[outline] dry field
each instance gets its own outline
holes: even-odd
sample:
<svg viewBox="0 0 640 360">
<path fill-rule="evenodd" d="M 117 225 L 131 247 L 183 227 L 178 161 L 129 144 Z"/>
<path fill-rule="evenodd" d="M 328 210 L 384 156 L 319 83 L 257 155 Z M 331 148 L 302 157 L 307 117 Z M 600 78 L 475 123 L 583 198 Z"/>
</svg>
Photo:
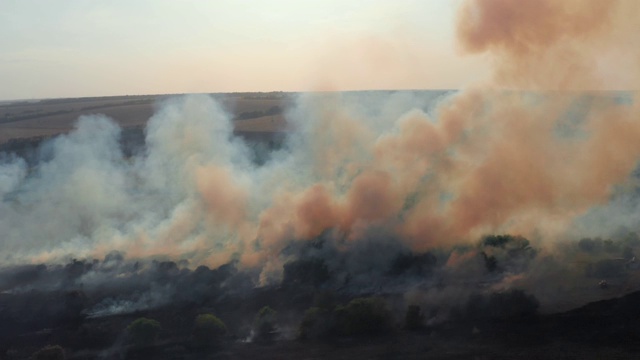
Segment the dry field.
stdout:
<svg viewBox="0 0 640 360">
<path fill-rule="evenodd" d="M 0 102 L 0 145 L 14 139 L 33 139 L 53 136 L 70 131 L 79 117 L 83 115 L 98 114 L 103 114 L 113 119 L 123 128 L 142 128 L 153 114 L 156 105 L 170 95 L 152 95 L 148 96 L 126 96 L 91 98 L 56 99 L 33 101 Z M 216 95 L 224 107 L 236 120 L 236 131 L 241 132 L 267 132 L 282 131 L 284 126 L 284 119 L 281 113 L 288 103 L 287 96 L 280 93 L 244 93 L 242 94 L 224 94 Z"/>
</svg>

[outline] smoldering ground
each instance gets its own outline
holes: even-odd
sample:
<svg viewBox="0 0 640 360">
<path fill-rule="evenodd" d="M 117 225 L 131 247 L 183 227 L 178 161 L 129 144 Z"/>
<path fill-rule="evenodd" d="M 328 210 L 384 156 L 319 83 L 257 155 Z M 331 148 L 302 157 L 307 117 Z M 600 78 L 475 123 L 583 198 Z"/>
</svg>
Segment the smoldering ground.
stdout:
<svg viewBox="0 0 640 360">
<path fill-rule="evenodd" d="M 26 265 L 4 268 L 0 274 L 1 343 L 15 343 L 17 334 L 28 334 L 32 337 L 42 329 L 58 329 L 61 334 L 86 329 L 75 335 L 79 347 L 109 347 L 127 323 L 109 330 L 98 324 L 112 324 L 145 314 L 158 317 L 176 334 L 189 332 L 190 320 L 201 312 L 219 313 L 235 336 L 249 337 L 254 314 L 264 305 L 273 306 L 280 314 L 277 325 L 281 330 L 292 329 L 281 336 L 293 337 L 305 310 L 311 306 L 333 307 L 359 297 L 376 296 L 385 299 L 392 312 L 395 324 L 402 325 L 407 305 L 419 305 L 426 326 L 435 328 L 450 323 L 470 323 L 480 326 L 488 321 L 520 322 L 538 313 L 553 313 L 577 307 L 587 302 L 621 295 L 637 290 L 638 267 L 633 256 L 640 243 L 637 236 L 609 239 L 588 238 L 565 244 L 563 250 L 547 255 L 526 238 L 506 235 L 488 236 L 473 244 L 415 252 L 398 240 L 386 235 L 372 234 L 356 242 L 327 231 L 311 241 L 291 244 L 282 251 L 286 259 L 281 280 L 270 285 L 260 286 L 260 269 L 243 268 L 237 260 L 214 269 L 204 266 L 196 267 L 185 261 L 134 259 L 117 252 L 110 253 L 102 259 L 74 260 L 58 265 Z M 605 288 L 598 285 L 604 278 L 610 285 Z"/>
</svg>

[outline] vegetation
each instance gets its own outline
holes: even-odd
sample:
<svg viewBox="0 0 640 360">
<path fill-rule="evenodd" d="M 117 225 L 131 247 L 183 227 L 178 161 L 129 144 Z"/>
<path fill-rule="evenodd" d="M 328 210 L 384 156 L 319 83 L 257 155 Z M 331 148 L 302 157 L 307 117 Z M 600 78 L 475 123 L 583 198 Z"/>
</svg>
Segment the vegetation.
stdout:
<svg viewBox="0 0 640 360">
<path fill-rule="evenodd" d="M 160 323 L 156 320 L 145 318 L 138 318 L 131 323 L 127 328 L 128 333 L 130 337 L 131 342 L 136 346 L 148 346 L 153 344 L 156 340 L 158 335 L 161 328 Z"/>
<path fill-rule="evenodd" d="M 312 339 L 325 338 L 329 336 L 334 326 L 334 323 L 331 311 L 324 308 L 316 307 L 310 307 L 305 313 L 298 331 L 298 337 L 303 340 Z"/>
<path fill-rule="evenodd" d="M 193 337 L 196 345 L 200 347 L 208 347 L 217 344 L 220 340 L 227 332 L 227 328 L 223 321 L 222 321 L 217 317 L 212 314 L 199 314 L 195 320 Z"/>
<path fill-rule="evenodd" d="M 514 273 L 518 273 L 526 270 L 529 262 L 536 257 L 537 251 L 530 246 L 529 240 L 521 236 L 505 235 L 490 235 L 483 238 L 480 244 L 480 253 L 484 260 L 486 269 L 490 272 L 503 272 L 508 271 Z"/>
<path fill-rule="evenodd" d="M 337 336 L 355 336 L 378 335 L 390 332 L 393 328 L 392 315 L 383 299 L 375 297 L 355 298 L 345 306 L 338 306 L 332 309 L 320 307 L 311 307 L 305 313 L 299 327 L 298 333 L 299 339 L 319 339 Z"/>
<path fill-rule="evenodd" d="M 264 110 L 259 110 L 249 111 L 243 112 L 236 116 L 234 120 L 243 120 L 256 118 L 266 116 L 280 115 L 283 111 L 279 106 L 273 106 L 268 109 Z"/>
<path fill-rule="evenodd" d="M 368 297 L 364 298 L 358 298 L 351 301 L 345 306 L 339 306 L 335 309 L 336 333 L 348 336 L 377 335 L 390 332 L 392 328 L 392 315 L 383 299 L 375 297 Z"/>
<path fill-rule="evenodd" d="M 75 260 L 60 266 L 31 265 L 4 271 L 7 288 L 29 284 L 35 287 L 50 279 L 56 279 L 65 286 L 53 293 L 5 294 L 0 299 L 5 314 L 17 314 L 22 324 L 7 315 L 1 330 L 6 334 L 19 326 L 24 326 L 25 339 L 34 342 L 18 350 L 0 348 L 0 354 L 8 353 L 15 358 L 27 358 L 52 339 L 66 349 L 67 356 L 84 351 L 97 352 L 113 348 L 132 358 L 151 357 L 173 351 L 184 358 L 197 358 L 222 344 L 228 331 L 226 324 L 213 314 L 191 313 L 188 308 L 216 308 L 239 326 L 228 329 L 242 336 L 249 336 L 247 326 L 251 326 L 251 335 L 257 343 L 273 341 L 279 336 L 280 319 L 274 309 L 255 307 L 255 304 L 275 304 L 299 315 L 299 339 L 342 341 L 344 337 L 360 337 L 376 342 L 388 341 L 380 335 L 392 333 L 397 325 L 407 332 L 425 330 L 426 316 L 435 320 L 428 328 L 436 334 L 469 334 L 474 328 L 474 339 L 525 338 L 539 326 L 550 328 L 561 323 L 563 318 L 537 317 L 537 299 L 521 290 L 496 292 L 492 285 L 504 279 L 499 272 L 511 274 L 535 255 L 527 239 L 517 236 L 499 235 L 485 237 L 479 243 L 455 249 L 466 255 L 448 263 L 449 249 L 420 254 L 394 248 L 379 261 L 374 272 L 365 272 L 348 262 L 349 257 L 327 260 L 342 253 L 311 248 L 320 242 L 306 245 L 297 259 L 286 264 L 284 286 L 253 289 L 253 274 L 244 273 L 232 262 L 213 270 L 203 265 L 192 271 L 179 262 L 160 260 L 141 265 L 116 253 L 106 256 L 104 261 Z M 585 261 L 576 269 L 597 278 L 592 282 L 594 291 L 607 296 L 617 285 L 607 277 L 629 273 L 638 266 L 633 258 L 635 237 L 628 240 L 585 239 L 566 244 L 560 249 Z M 116 298 L 115 294 L 125 294 L 120 297 L 132 301 L 152 290 L 144 287 L 154 283 L 172 284 L 175 294 L 164 307 L 144 311 L 145 317 L 162 320 L 163 326 L 172 325 L 164 332 L 156 320 L 130 318 L 125 340 L 132 345 L 120 349 L 123 316 L 108 302 L 117 311 L 97 316 L 93 315 L 99 300 Z M 413 299 L 422 299 L 430 291 L 443 287 L 442 298 L 428 301 L 429 307 L 407 306 L 392 315 L 385 300 L 401 301 L 402 294 L 390 292 L 384 299 L 376 297 L 352 298 L 356 291 L 371 291 L 364 274 L 379 281 L 383 286 L 397 280 L 395 276 L 407 277 L 424 287 Z M 103 294 L 91 293 L 91 301 L 81 290 L 81 281 L 97 271 L 132 274 L 123 280 L 123 285 Z M 469 284 L 484 284 L 469 298 L 465 290 L 455 302 L 449 300 L 458 293 L 445 293 L 448 286 L 459 287 L 458 276 L 464 276 L 473 271 Z M 64 323 L 65 336 L 30 335 L 42 329 L 54 329 Z M 496 273 L 486 274 L 482 258 L 483 253 L 489 261 L 493 261 Z M 596 286 L 604 278 L 612 284 L 609 291 L 598 290 Z M 58 351 L 54 349 L 38 353 L 39 358 L 47 358 Z M 585 312 L 574 315 L 581 328 L 584 316 L 592 316 Z M 238 308 L 238 299 L 247 299 L 246 305 Z M 550 259 L 551 269 L 563 269 Z M 396 335 L 412 339 L 420 338 L 404 333 Z M 615 333 L 620 327 L 608 330 L 622 338 L 627 335 Z M 236 345 L 226 347 L 224 351 L 235 351 Z M 440 270 L 446 268 L 452 272 L 451 277 Z M 309 309 L 301 315 L 302 305 Z M 183 322 L 185 309 L 189 317 Z M 537 263 L 536 270 L 546 263 Z M 29 307 L 20 306 L 28 300 Z M 6 338 L 5 345 L 14 339 Z"/>
<path fill-rule="evenodd" d="M 255 339 L 259 341 L 269 341 L 274 340 L 276 333 L 276 320 L 277 312 L 268 306 L 264 306 L 256 315 L 254 322 L 254 329 Z"/>
</svg>

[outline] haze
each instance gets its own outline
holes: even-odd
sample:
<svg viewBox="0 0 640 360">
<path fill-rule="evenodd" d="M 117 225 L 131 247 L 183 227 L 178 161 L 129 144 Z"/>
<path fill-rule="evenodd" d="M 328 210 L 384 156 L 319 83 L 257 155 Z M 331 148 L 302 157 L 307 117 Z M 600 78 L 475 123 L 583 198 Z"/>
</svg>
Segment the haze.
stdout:
<svg viewBox="0 0 640 360">
<path fill-rule="evenodd" d="M 3 0 L 0 7 L 0 99 L 16 99 L 200 92 L 458 88 L 485 75 L 485 66 L 478 57 L 460 57 L 455 48 L 454 33 L 455 1 L 361 1 L 346 3 L 334 0 L 301 2 L 288 0 L 258 1 L 90 1 L 73 0 L 64 2 Z"/>
</svg>

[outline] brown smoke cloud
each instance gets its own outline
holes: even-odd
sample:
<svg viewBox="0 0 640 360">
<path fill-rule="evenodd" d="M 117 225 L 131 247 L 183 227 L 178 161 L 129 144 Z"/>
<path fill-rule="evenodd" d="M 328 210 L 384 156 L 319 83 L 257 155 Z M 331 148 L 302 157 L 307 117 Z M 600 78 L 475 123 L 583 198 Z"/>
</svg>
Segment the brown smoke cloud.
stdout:
<svg viewBox="0 0 640 360">
<path fill-rule="evenodd" d="M 197 170 L 196 175 L 197 187 L 201 193 L 211 220 L 217 223 L 221 226 L 226 226 L 230 229 L 237 230 L 247 217 L 247 195 L 246 190 L 237 184 L 237 180 L 233 176 L 227 168 L 216 166 L 207 166 Z M 226 189 L 220 192 L 219 189 Z"/>
<path fill-rule="evenodd" d="M 622 70 L 627 76 L 632 75 L 633 81 L 618 79 L 616 67 L 620 65 L 619 58 L 632 56 L 635 60 L 625 59 L 626 65 L 637 64 L 638 51 L 632 47 L 638 44 L 631 34 L 638 30 L 637 17 L 640 13 L 638 2 L 631 0 L 593 1 L 568 0 L 564 1 L 538 0 L 511 1 L 507 0 L 469 0 L 460 7 L 457 23 L 458 36 L 462 50 L 471 53 L 488 53 L 493 61 L 494 78 L 498 85 L 514 88 L 540 90 L 563 90 L 638 89 L 638 71 L 628 66 Z M 603 54 L 616 54 L 615 58 L 605 59 Z"/>
<path fill-rule="evenodd" d="M 499 0 L 472 0 L 464 3 L 460 10 L 458 28 L 461 44 L 465 50 L 472 52 L 498 51 L 521 57 L 530 56 L 568 38 L 572 41 L 588 41 L 590 36 L 597 33 L 611 21 L 611 14 L 618 1 L 576 0 L 553 1 L 549 0 L 527 0 L 521 1 Z"/>
<path fill-rule="evenodd" d="M 371 147 L 363 147 L 374 156 L 356 165 L 361 169 L 350 181 L 346 196 L 335 195 L 333 200 L 328 199 L 325 186 L 317 213 L 324 213 L 311 223 L 321 226 L 309 234 L 317 235 L 321 228 L 337 227 L 348 233 L 356 225 L 373 220 L 399 230 L 415 248 L 422 249 L 466 239 L 473 239 L 485 232 L 514 231 L 530 234 L 542 230 L 564 230 L 570 222 L 593 206 L 607 202 L 615 185 L 624 182 L 636 165 L 640 152 L 640 125 L 634 120 L 638 105 L 620 106 L 612 97 L 548 91 L 553 90 L 596 90 L 608 87 L 598 56 L 628 46 L 629 36 L 620 36 L 634 28 L 628 13 L 638 10 L 633 1 L 541 1 L 471 0 L 461 5 L 458 26 L 460 45 L 469 53 L 487 53 L 493 58 L 494 83 L 464 91 L 440 106 L 434 119 L 421 112 L 408 114 L 399 121 L 396 132 L 378 137 Z M 332 114 L 322 124 L 330 129 L 315 129 L 319 139 L 335 138 L 334 147 L 316 152 L 323 170 L 340 168 L 342 161 L 354 162 L 353 150 L 369 137 L 358 120 Z M 563 133 L 561 129 L 574 106 L 586 107 L 588 112 L 581 124 Z M 488 90 L 506 87 L 547 92 L 534 94 Z M 310 228 L 308 219 L 294 216 L 295 228 Z"/>
</svg>

